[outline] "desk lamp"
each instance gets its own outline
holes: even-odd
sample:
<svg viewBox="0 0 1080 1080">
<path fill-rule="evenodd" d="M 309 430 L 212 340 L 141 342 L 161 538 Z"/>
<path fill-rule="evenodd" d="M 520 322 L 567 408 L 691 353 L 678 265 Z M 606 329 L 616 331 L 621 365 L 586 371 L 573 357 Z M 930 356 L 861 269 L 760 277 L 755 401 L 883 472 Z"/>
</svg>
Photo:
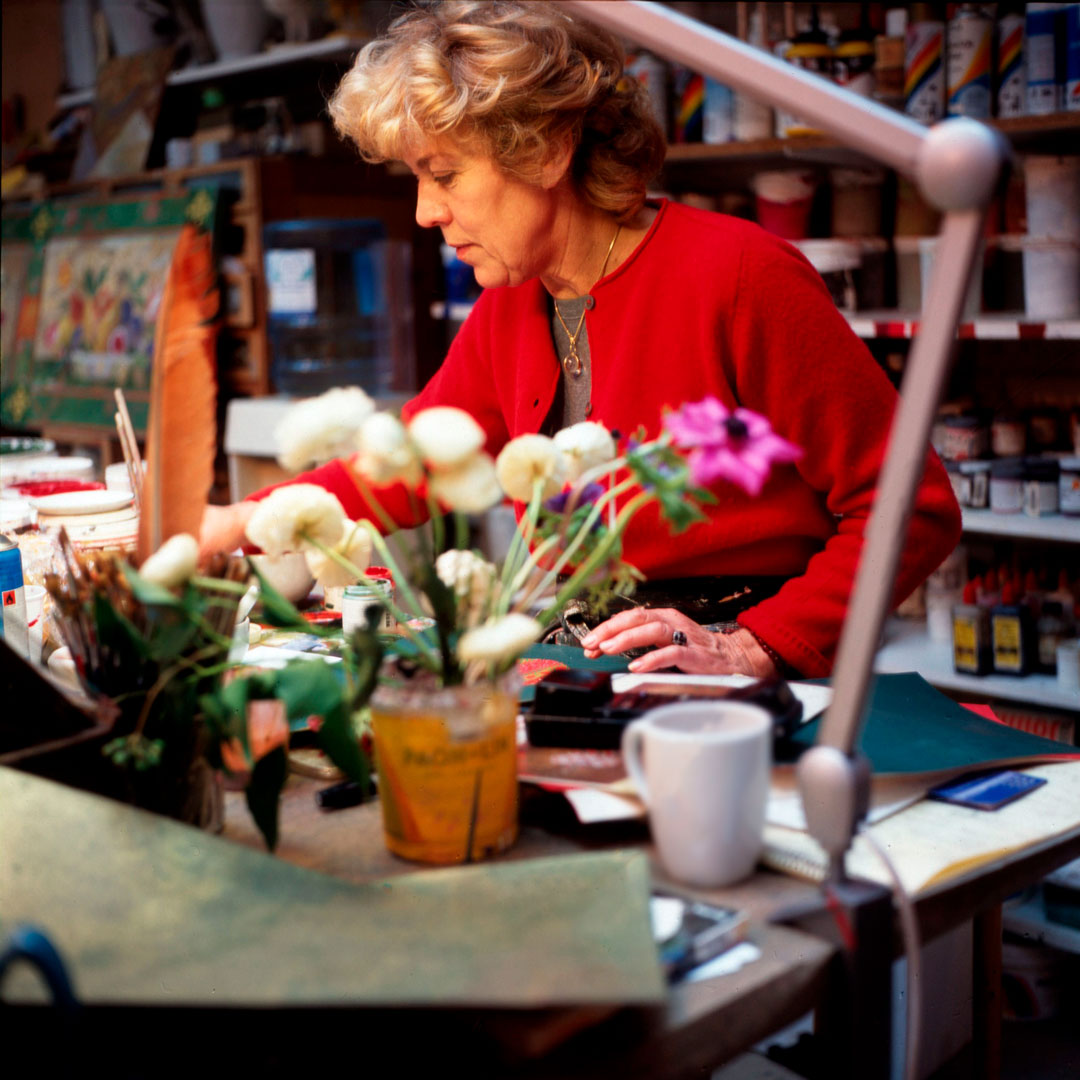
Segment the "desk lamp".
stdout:
<svg viewBox="0 0 1080 1080">
<path fill-rule="evenodd" d="M 565 7 L 619 35 L 760 100 L 809 121 L 851 147 L 913 179 L 925 200 L 944 213 L 926 306 L 901 385 L 899 401 L 834 666 L 834 695 L 816 742 L 799 760 L 797 773 L 809 831 L 829 856 L 829 880 L 844 879 L 844 857 L 869 801 L 869 767 L 855 748 L 864 717 L 874 657 L 888 612 L 912 502 L 923 471 L 932 423 L 948 370 L 957 324 L 979 249 L 986 209 L 997 187 L 1009 151 L 1003 138 L 989 126 L 966 118 L 951 118 L 927 128 L 910 118 L 842 88 L 662 5 L 641 0 L 565 0 Z"/>
</svg>

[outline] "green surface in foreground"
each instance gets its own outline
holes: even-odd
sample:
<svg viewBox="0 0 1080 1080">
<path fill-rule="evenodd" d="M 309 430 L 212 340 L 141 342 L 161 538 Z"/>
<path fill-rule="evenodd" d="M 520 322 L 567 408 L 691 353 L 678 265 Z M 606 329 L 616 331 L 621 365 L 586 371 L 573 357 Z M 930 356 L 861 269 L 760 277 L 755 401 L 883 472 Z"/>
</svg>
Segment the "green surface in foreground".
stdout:
<svg viewBox="0 0 1080 1080">
<path fill-rule="evenodd" d="M 419 1005 L 533 1007 L 595 1003 L 658 1004 L 665 992 L 648 917 L 649 875 L 645 855 L 633 852 L 587 854 L 439 869 L 357 886 L 283 862 L 271 856 L 104 798 L 0 767 L 0 939 L 19 924 L 32 923 L 47 933 L 68 965 L 77 998 L 86 1003 L 140 1003 L 154 1005 Z M 28 983 L 12 978 L 4 994 L 17 997 Z"/>
</svg>

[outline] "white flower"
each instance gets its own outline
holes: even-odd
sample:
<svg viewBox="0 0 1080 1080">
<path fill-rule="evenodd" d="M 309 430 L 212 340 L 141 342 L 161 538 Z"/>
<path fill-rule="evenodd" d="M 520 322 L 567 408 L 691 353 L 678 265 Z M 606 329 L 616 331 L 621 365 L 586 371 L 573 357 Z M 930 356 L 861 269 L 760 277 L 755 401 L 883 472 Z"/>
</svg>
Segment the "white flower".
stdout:
<svg viewBox="0 0 1080 1080">
<path fill-rule="evenodd" d="M 516 657 L 538 638 L 542 630 L 541 624 L 529 616 L 517 612 L 490 620 L 482 625 L 463 634 L 458 643 L 457 651 L 459 659 L 466 663 L 477 660 L 496 662 Z"/>
<path fill-rule="evenodd" d="M 146 580 L 169 589 L 178 587 L 190 578 L 196 571 L 198 555 L 198 542 L 191 534 L 179 533 L 167 540 L 157 551 L 147 558 L 139 570 L 140 575 Z"/>
<path fill-rule="evenodd" d="M 540 479 L 545 482 L 542 491 L 542 497 L 546 498 L 559 492 L 566 481 L 566 466 L 563 456 L 552 439 L 538 434 L 526 434 L 511 440 L 501 451 L 496 462 L 496 470 L 499 483 L 508 496 L 516 501 L 528 503 L 532 497 L 534 480 Z"/>
<path fill-rule="evenodd" d="M 367 527 L 346 519 L 342 539 L 332 548 L 361 571 L 365 571 L 370 564 L 372 549 L 372 539 Z M 317 550 L 307 550 L 304 557 L 313 576 L 326 588 L 341 588 L 355 583 L 359 580 L 356 574 L 351 573 L 329 555 Z"/>
<path fill-rule="evenodd" d="M 421 463 L 403 425 L 398 418 L 387 412 L 376 412 L 365 419 L 359 430 L 357 444 L 360 450 L 354 462 L 360 472 L 377 485 L 385 485 L 399 480 L 414 488 L 422 477 Z"/>
<path fill-rule="evenodd" d="M 474 455 L 456 468 L 432 473 L 429 480 L 429 491 L 438 501 L 452 510 L 464 513 L 480 513 L 499 503 L 503 496 L 496 474 L 495 464 L 490 455 L 482 452 Z"/>
<path fill-rule="evenodd" d="M 585 421 L 560 430 L 554 436 L 554 443 L 564 455 L 568 482 L 575 483 L 585 472 L 616 458 L 616 445 L 611 433 L 600 423 Z"/>
<path fill-rule="evenodd" d="M 455 407 L 441 406 L 420 411 L 409 422 L 408 431 L 424 461 L 433 469 L 449 469 L 463 465 L 485 445 L 486 437 L 483 428 L 466 412 Z"/>
<path fill-rule="evenodd" d="M 294 472 L 313 464 L 323 463 L 338 457 L 347 457 L 355 451 L 357 431 L 362 423 L 375 409 L 373 400 L 359 387 L 333 388 L 322 395 L 300 401 L 289 410 L 275 431 L 279 461 L 284 468 Z"/>
<path fill-rule="evenodd" d="M 249 540 L 268 555 L 274 557 L 309 547 L 302 533 L 329 546 L 336 545 L 344 532 L 345 512 L 336 496 L 322 488 L 311 484 L 296 484 L 278 488 L 258 504 L 247 525 L 246 534 Z"/>
<path fill-rule="evenodd" d="M 441 581 L 452 589 L 458 601 L 459 624 L 466 626 L 473 625 L 482 613 L 495 577 L 496 567 L 470 550 L 446 550 L 438 556 L 435 563 L 436 572 Z"/>
</svg>

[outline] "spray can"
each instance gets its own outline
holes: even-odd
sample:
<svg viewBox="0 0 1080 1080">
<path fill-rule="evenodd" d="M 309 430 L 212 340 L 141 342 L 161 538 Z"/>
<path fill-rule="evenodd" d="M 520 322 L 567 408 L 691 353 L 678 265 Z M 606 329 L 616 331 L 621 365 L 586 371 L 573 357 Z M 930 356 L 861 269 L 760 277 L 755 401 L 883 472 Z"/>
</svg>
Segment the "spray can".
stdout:
<svg viewBox="0 0 1080 1080">
<path fill-rule="evenodd" d="M 1066 68 L 1065 108 L 1070 111 L 1080 110 L 1080 3 L 1073 3 L 1068 6 L 1065 13 L 1066 35 L 1065 34 Z"/>
<path fill-rule="evenodd" d="M 981 6 L 976 4 L 961 4 L 947 26 L 947 115 L 962 115 L 980 119 L 988 118 L 991 113 L 991 52 L 993 36 L 993 20 Z"/>
<path fill-rule="evenodd" d="M 703 141 L 708 144 L 722 144 L 733 140 L 735 136 L 734 129 L 734 94 L 731 88 L 706 76 L 704 91 Z"/>
<path fill-rule="evenodd" d="M 628 59 L 625 72 L 644 86 L 652 103 L 656 118 L 667 137 L 668 131 L 668 108 L 667 71 L 665 63 L 649 52 L 639 52 Z"/>
<path fill-rule="evenodd" d="M 1062 5 L 1047 3 L 1032 3 L 1027 5 L 1025 28 L 1027 47 L 1027 113 L 1034 115 L 1044 115 L 1060 111 L 1064 103 L 1064 77 L 1063 65 L 1059 62 L 1056 30 Z"/>
<path fill-rule="evenodd" d="M 3 616 L 0 622 L 0 633 L 7 645 L 24 658 L 29 657 L 29 643 L 21 553 L 16 542 L 0 533 L 0 592 Z"/>
<path fill-rule="evenodd" d="M 931 17 L 930 4 L 914 4 L 912 11 L 912 18 L 907 27 L 905 39 L 905 112 L 919 122 L 931 124 L 941 119 L 945 114 L 946 88 L 943 60 L 945 29 L 942 22 Z"/>
<path fill-rule="evenodd" d="M 677 65 L 673 70 L 673 98 L 674 102 L 673 131 L 673 142 L 678 143 L 698 143 L 702 141 L 705 94 L 705 81 L 704 76 Z"/>
<path fill-rule="evenodd" d="M 739 141 L 751 141 L 770 137 L 773 133 L 773 112 L 770 106 L 738 91 L 735 95 L 733 120 L 735 139 Z M 749 15 L 747 38 L 748 44 L 758 48 L 766 49 L 765 28 L 761 11 L 755 10 Z"/>
<path fill-rule="evenodd" d="M 833 70 L 833 52 L 826 32 L 820 27 L 815 6 L 812 10 L 810 28 L 796 35 L 783 54 L 784 59 L 795 66 L 822 76 L 831 81 Z M 784 111 L 778 111 L 776 115 L 776 134 L 780 137 L 818 133 L 815 129 L 797 117 Z"/>
<path fill-rule="evenodd" d="M 1024 115 L 1026 111 L 1026 67 L 1024 41 L 1024 15 L 1019 11 L 1009 11 L 1002 15 L 997 25 L 996 112 L 997 117 L 1012 117 Z"/>
</svg>

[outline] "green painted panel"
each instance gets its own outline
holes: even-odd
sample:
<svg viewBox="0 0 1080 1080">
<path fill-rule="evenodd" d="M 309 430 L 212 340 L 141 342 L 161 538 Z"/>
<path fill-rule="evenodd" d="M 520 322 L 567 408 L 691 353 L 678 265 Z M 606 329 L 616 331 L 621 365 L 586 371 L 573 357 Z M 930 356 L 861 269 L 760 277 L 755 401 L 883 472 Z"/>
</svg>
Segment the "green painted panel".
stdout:
<svg viewBox="0 0 1080 1080">
<path fill-rule="evenodd" d="M 442 868 L 357 887 L 185 825 L 10 769 L 0 768 L 0 936 L 22 923 L 34 923 L 50 937 L 71 970 L 76 996 L 85 1003 L 222 1006 L 417 1005 L 536 1007 L 587 1004 L 654 1004 L 664 1001 L 665 987 L 650 929 L 648 863 L 642 852 L 621 851 Z M 5 996 L 23 999 L 35 992 L 30 980 L 12 979 Z"/>
</svg>

